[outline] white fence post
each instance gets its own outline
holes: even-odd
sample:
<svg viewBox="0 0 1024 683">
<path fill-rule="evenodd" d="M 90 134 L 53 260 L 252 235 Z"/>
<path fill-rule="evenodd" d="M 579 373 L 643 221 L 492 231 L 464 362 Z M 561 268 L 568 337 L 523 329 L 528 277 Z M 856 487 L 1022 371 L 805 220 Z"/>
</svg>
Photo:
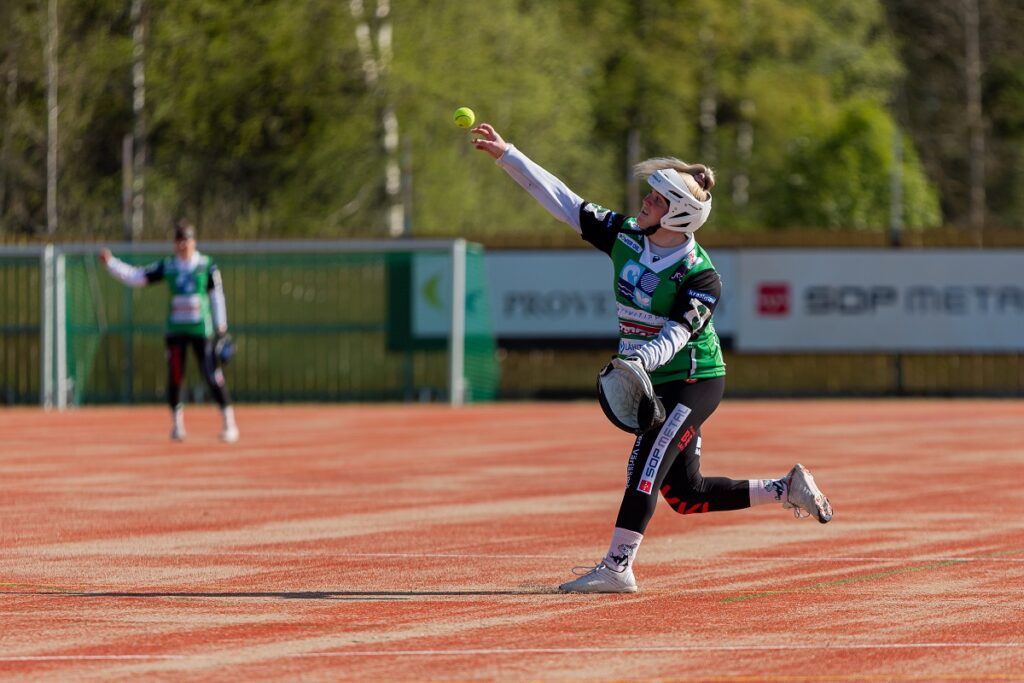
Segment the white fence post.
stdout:
<svg viewBox="0 0 1024 683">
<path fill-rule="evenodd" d="M 465 315 L 466 289 L 466 240 L 457 238 L 451 245 L 452 265 L 451 320 L 449 343 L 449 371 L 450 405 L 461 406 L 465 400 L 465 339 L 466 319 Z"/>
<path fill-rule="evenodd" d="M 54 349 L 54 328 L 55 316 L 53 296 L 54 245 L 48 244 L 43 249 L 40 255 L 40 294 L 41 292 L 39 319 L 40 331 L 40 405 L 45 409 L 51 409 L 54 405 L 53 373 Z"/>
</svg>

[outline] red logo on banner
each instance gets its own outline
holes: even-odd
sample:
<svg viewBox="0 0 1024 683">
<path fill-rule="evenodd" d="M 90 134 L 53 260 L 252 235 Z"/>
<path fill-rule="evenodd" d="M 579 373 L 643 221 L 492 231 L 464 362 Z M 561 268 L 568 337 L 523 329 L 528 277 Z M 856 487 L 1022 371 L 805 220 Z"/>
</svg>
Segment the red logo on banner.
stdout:
<svg viewBox="0 0 1024 683">
<path fill-rule="evenodd" d="M 779 316 L 786 315 L 790 312 L 789 289 L 789 283 L 761 283 L 758 288 L 758 314 L 766 316 Z"/>
</svg>

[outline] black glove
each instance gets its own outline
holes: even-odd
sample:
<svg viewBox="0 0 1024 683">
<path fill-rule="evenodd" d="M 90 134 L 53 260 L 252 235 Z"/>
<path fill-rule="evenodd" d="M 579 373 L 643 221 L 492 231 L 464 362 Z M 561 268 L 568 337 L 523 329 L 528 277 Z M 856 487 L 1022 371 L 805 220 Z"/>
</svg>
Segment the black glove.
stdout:
<svg viewBox="0 0 1024 683">
<path fill-rule="evenodd" d="M 609 420 L 618 428 L 639 435 L 658 427 L 666 420 L 665 408 L 655 393 L 650 379 L 640 359 L 635 356 L 624 359 L 615 358 L 599 372 L 597 385 L 600 404 Z"/>
</svg>

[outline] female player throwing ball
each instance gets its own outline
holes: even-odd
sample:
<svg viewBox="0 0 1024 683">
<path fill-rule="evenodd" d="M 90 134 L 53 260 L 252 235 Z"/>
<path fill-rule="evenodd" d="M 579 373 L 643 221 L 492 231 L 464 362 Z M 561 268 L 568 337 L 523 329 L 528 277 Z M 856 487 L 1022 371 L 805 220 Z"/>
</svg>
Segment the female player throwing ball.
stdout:
<svg viewBox="0 0 1024 683">
<path fill-rule="evenodd" d="M 680 514 L 738 510 L 761 504 L 780 503 L 798 516 L 812 516 L 824 524 L 832 519 L 832 508 L 807 469 L 798 463 L 783 478 L 744 480 L 703 476 L 700 471 L 701 427 L 723 398 L 725 369 L 719 341 L 711 319 L 721 293 L 721 281 L 707 253 L 693 238 L 710 214 L 714 176 L 710 168 L 672 158 L 652 158 L 638 164 L 634 171 L 651 186 L 637 217 L 627 217 L 585 200 L 502 138 L 492 126 L 484 122 L 472 130 L 474 146 L 494 157 L 499 165 L 557 219 L 568 224 L 588 242 L 611 257 L 614 270 L 614 290 L 619 326 L 618 363 L 651 383 L 664 408 L 664 421 L 638 435 L 628 460 L 626 486 L 606 556 L 579 578 L 558 587 L 564 592 L 621 593 L 637 591 L 633 569 L 636 553 L 657 505 L 658 493 Z"/>
<path fill-rule="evenodd" d="M 186 435 L 181 394 L 187 352 L 190 347 L 196 356 L 203 376 L 222 412 L 223 420 L 222 440 L 229 443 L 238 441 L 239 434 L 223 373 L 215 356 L 216 340 L 227 334 L 226 307 L 220 272 L 210 257 L 197 252 L 194 226 L 183 220 L 177 223 L 174 234 L 175 256 L 164 258 L 142 268 L 132 266 L 119 260 L 104 248 L 98 257 L 113 277 L 128 286 L 141 287 L 163 280 L 169 284 L 170 292 L 166 339 L 166 355 L 168 366 L 168 399 L 172 416 L 171 440 L 182 441 Z"/>
</svg>

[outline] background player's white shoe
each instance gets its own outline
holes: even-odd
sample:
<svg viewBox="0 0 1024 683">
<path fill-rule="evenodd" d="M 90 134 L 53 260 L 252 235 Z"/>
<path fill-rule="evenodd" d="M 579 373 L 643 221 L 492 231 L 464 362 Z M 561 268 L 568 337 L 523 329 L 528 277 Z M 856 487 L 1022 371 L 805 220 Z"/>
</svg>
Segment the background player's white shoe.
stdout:
<svg viewBox="0 0 1024 683">
<path fill-rule="evenodd" d="M 787 509 L 792 508 L 796 517 L 807 516 L 813 516 L 822 524 L 829 522 L 833 515 L 833 510 L 826 496 L 821 492 L 809 471 L 802 464 L 796 464 L 787 476 L 787 500 L 782 506 Z M 801 511 L 807 514 L 801 516 Z"/>
<path fill-rule="evenodd" d="M 177 406 L 171 409 L 172 417 L 172 428 L 170 436 L 172 441 L 183 441 L 186 436 L 186 432 L 184 423 L 183 408 L 182 406 Z"/>
<path fill-rule="evenodd" d="M 236 443 L 239 439 L 239 431 L 236 425 L 232 425 L 226 426 L 222 431 L 220 437 L 223 442 L 228 443 Z"/>
<path fill-rule="evenodd" d="M 605 563 L 601 562 L 577 579 L 563 584 L 558 587 L 561 592 L 585 593 L 635 593 L 638 589 L 631 566 L 627 566 L 623 571 L 619 572 L 608 567 Z"/>
</svg>

